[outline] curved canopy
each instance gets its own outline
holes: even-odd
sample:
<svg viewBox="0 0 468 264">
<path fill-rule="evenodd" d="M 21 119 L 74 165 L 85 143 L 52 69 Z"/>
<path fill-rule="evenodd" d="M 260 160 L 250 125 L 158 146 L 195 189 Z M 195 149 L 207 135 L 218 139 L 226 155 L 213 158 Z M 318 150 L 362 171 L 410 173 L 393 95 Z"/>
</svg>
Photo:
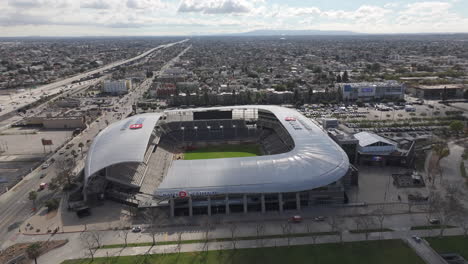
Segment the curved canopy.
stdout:
<svg viewBox="0 0 468 264">
<path fill-rule="evenodd" d="M 349 162 L 346 153 L 319 127 L 312 121 L 293 109 L 276 106 L 264 106 L 253 105 L 249 106 L 218 107 L 177 110 L 177 112 L 191 112 L 211 110 L 254 109 L 268 111 L 274 114 L 290 134 L 295 146 L 291 151 L 279 154 L 251 157 L 227 158 L 212 160 L 174 160 L 166 175 L 154 195 L 161 196 L 176 196 L 180 191 L 184 191 L 188 194 L 205 193 L 209 194 L 236 193 L 257 193 L 292 192 L 308 190 L 327 185 L 338 180 L 346 174 L 349 168 Z M 122 162 L 143 162 L 143 158 L 152 130 L 161 116 L 161 113 L 151 113 L 131 117 L 110 126 L 98 135 L 90 148 L 85 171 L 86 178 L 105 167 Z M 139 118 L 144 118 L 142 128 L 132 130 L 127 128 Z"/>
<path fill-rule="evenodd" d="M 143 162 L 146 149 L 152 132 L 157 122 L 162 115 L 159 113 L 149 113 L 130 117 L 117 122 L 110 125 L 97 135 L 89 149 L 85 166 L 85 183 L 89 177 L 102 169 L 115 164 L 127 162 Z"/>
</svg>

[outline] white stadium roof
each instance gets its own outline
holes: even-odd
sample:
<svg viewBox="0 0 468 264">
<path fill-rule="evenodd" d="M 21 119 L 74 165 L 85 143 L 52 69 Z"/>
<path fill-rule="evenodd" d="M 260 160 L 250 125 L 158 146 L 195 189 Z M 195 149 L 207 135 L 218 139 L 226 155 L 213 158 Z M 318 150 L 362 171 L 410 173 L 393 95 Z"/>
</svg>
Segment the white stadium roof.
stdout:
<svg viewBox="0 0 468 264">
<path fill-rule="evenodd" d="M 99 133 L 90 147 L 88 153 L 85 166 L 85 180 L 87 181 L 89 177 L 102 169 L 119 163 L 134 162 L 143 162 L 146 149 L 152 132 L 157 122 L 162 115 L 161 113 L 153 113 L 149 114 L 144 114 L 128 118 L 112 124 Z M 141 123 L 142 127 L 138 129 L 130 129 L 130 125 L 137 125 Z"/>
<path fill-rule="evenodd" d="M 277 106 L 263 106 L 253 105 L 248 106 L 218 107 L 176 110 L 179 112 L 194 112 L 210 110 L 253 109 L 268 111 L 274 114 L 287 130 L 294 142 L 294 147 L 291 151 L 279 154 L 262 156 L 200 160 L 174 160 L 166 175 L 154 194 L 159 196 L 174 195 L 181 191 L 192 193 L 261 193 L 292 192 L 308 190 L 327 185 L 336 181 L 345 175 L 349 168 L 348 158 L 344 151 L 320 128 L 313 122 L 295 110 Z M 149 113 L 128 118 L 111 125 L 100 133 L 93 142 L 90 148 L 85 169 L 86 180 L 95 173 L 104 168 L 114 164 L 126 162 L 142 162 L 151 131 L 163 113 Z M 124 129 L 140 118 L 144 118 L 142 122 L 142 129 Z"/>
</svg>

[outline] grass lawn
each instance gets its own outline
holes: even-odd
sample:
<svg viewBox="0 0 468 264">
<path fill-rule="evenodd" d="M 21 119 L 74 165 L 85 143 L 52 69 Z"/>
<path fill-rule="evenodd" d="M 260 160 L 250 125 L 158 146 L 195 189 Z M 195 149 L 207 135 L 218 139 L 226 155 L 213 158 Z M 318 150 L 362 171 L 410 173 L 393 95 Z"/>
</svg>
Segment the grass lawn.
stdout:
<svg viewBox="0 0 468 264">
<path fill-rule="evenodd" d="M 441 225 L 426 225 L 422 226 L 413 226 L 409 229 L 414 230 L 428 230 L 439 229 L 443 226 Z M 455 226 L 447 225 L 445 225 L 446 230 L 447 229 L 451 228 L 455 228 Z"/>
<path fill-rule="evenodd" d="M 225 145 L 209 146 L 200 148 L 184 153 L 184 160 L 210 159 L 225 158 L 257 156 L 261 155 L 260 146 L 256 144 L 231 145 L 226 144 Z"/>
<path fill-rule="evenodd" d="M 457 253 L 461 255 L 466 259 L 468 259 L 468 237 L 460 236 L 450 236 L 441 238 L 435 237 L 431 237 L 425 238 L 429 243 L 433 249 L 440 253 Z"/>
<path fill-rule="evenodd" d="M 402 240 L 385 240 L 381 241 L 368 241 L 344 243 L 311 245 L 284 247 L 277 247 L 250 249 L 226 250 L 159 255 L 152 255 L 146 256 L 146 262 L 144 261 L 145 256 L 128 256 L 110 259 L 110 262 L 104 258 L 99 258 L 92 262 L 88 260 L 72 260 L 63 262 L 63 264 L 81 264 L 85 263 L 102 264 L 106 263 L 123 264 L 137 263 L 180 264 L 189 263 L 193 264 L 204 263 L 210 264 L 237 263 L 246 264 L 251 263 L 255 264 L 264 263 L 274 264 L 293 263 L 347 264 L 379 263 L 380 264 L 422 264 L 424 263 Z"/>
</svg>

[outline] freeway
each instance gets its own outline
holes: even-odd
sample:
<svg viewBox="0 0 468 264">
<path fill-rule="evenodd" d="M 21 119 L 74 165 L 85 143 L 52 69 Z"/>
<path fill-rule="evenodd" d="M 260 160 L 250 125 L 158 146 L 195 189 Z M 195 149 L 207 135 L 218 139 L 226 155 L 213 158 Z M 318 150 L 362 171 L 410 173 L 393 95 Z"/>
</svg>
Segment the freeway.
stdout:
<svg viewBox="0 0 468 264">
<path fill-rule="evenodd" d="M 152 81 L 159 73 L 152 78 L 147 79 L 133 91 L 115 102 L 117 112 L 107 111 L 87 128 L 79 135 L 71 140 L 68 144 L 73 144 L 72 148 L 67 149 L 64 147 L 51 156 L 47 162 L 51 164 L 47 169 L 38 168 L 24 177 L 24 179 L 13 188 L 4 194 L 0 196 L 0 246 L 6 241 L 12 239 L 11 234 L 12 229 L 17 229 L 16 225 L 22 222 L 33 215 L 32 206 L 32 202 L 27 198 L 30 191 L 37 190 L 41 182 L 48 182 L 53 178 L 61 171 L 60 164 L 63 159 L 70 154 L 72 150 L 78 151 L 77 147 L 80 142 L 84 143 L 83 154 L 86 153 L 87 149 L 90 145 L 90 143 L 99 132 L 104 129 L 107 123 L 115 122 L 129 115 L 132 111 L 132 106 L 137 98 L 145 92 L 151 85 Z M 48 190 L 44 190 L 39 193 L 36 204 L 40 206 L 44 201 L 57 194 L 52 193 Z M 166 69 L 176 61 L 180 55 L 184 53 L 186 49 L 176 57 L 164 65 L 161 70 Z M 86 159 L 86 155 L 78 155 L 77 164 L 83 164 L 82 160 Z M 47 177 L 40 179 L 39 175 L 46 172 Z M 50 162 L 53 158 L 56 162 Z"/>
<path fill-rule="evenodd" d="M 58 93 L 63 89 L 70 89 L 69 83 L 70 84 L 74 81 L 79 81 L 80 79 L 88 77 L 94 74 L 102 72 L 143 58 L 157 50 L 168 48 L 174 45 L 186 42 L 188 39 L 180 41 L 162 45 L 151 49 L 137 56 L 132 58 L 111 63 L 99 68 L 80 74 L 49 84 L 37 88 L 29 91 L 26 91 L 10 95 L 0 95 L 0 107 L 2 110 L 1 115 L 7 114 L 15 110 L 23 107 L 40 99 L 40 96 L 45 94 L 52 95 Z"/>
</svg>

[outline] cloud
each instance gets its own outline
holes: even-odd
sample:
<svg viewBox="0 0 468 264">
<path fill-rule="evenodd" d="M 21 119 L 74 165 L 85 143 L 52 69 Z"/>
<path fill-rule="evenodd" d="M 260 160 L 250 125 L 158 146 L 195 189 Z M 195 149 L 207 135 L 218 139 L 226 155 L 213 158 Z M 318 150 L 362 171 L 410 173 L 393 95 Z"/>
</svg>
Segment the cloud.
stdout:
<svg viewBox="0 0 468 264">
<path fill-rule="evenodd" d="M 41 6 L 41 2 L 38 0 L 9 0 L 8 3 L 8 5 L 15 7 L 22 8 L 30 8 L 37 7 Z"/>
<path fill-rule="evenodd" d="M 251 11 L 253 7 L 250 3 L 244 0 L 206 0 L 202 1 L 192 0 L 182 0 L 177 11 L 180 13 L 188 13 L 193 12 L 197 13 L 214 14 L 244 13 L 247 13 Z M 257 2 L 256 0 L 252 2 Z"/>
<path fill-rule="evenodd" d="M 461 27 L 463 18 L 457 14 L 449 10 L 452 8 L 452 3 L 448 2 L 419 2 L 406 5 L 404 10 L 400 12 L 396 20 L 397 24 L 402 25 L 420 25 L 428 26 L 433 29 L 436 25 L 448 24 L 452 24 L 454 21 L 459 20 L 459 24 Z M 427 25 L 432 23 L 434 25 Z"/>
<path fill-rule="evenodd" d="M 112 5 L 108 2 L 104 0 L 89 0 L 82 3 L 80 5 L 81 8 L 98 9 L 111 9 L 112 7 Z"/>
<path fill-rule="evenodd" d="M 131 9 L 155 9 L 164 8 L 168 6 L 166 5 L 159 0 L 127 0 L 126 2 L 126 6 Z"/>
</svg>

